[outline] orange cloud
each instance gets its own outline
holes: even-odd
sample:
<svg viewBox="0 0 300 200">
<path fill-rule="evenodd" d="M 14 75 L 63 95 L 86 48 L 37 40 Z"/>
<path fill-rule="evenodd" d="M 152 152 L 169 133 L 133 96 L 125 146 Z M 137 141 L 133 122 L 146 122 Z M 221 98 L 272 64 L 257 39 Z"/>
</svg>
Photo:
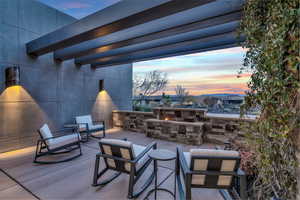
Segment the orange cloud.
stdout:
<svg viewBox="0 0 300 200">
<path fill-rule="evenodd" d="M 170 80 L 166 89 L 165 88 L 165 93 L 171 95 L 175 94 L 175 90 L 174 89 L 177 85 L 181 85 L 189 91 L 189 94 L 193 95 L 210 94 L 221 93 L 240 94 L 244 94 L 248 90 L 247 83 L 248 82 L 251 75 L 252 74 L 241 74 L 239 79 L 236 74 L 228 74 L 226 75 L 222 75 L 210 76 L 199 79 L 195 78 L 189 79 L 191 80 Z"/>
</svg>

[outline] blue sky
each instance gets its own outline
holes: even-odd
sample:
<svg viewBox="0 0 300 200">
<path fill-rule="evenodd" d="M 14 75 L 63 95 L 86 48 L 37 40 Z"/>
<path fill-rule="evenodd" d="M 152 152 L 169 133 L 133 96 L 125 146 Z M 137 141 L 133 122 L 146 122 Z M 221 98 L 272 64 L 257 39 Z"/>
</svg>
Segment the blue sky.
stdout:
<svg viewBox="0 0 300 200">
<path fill-rule="evenodd" d="M 177 85 L 181 85 L 187 89 L 192 94 L 197 95 L 201 94 L 224 93 L 230 93 L 243 94 L 246 89 L 247 91 L 247 83 L 250 77 L 250 74 L 243 74 L 241 78 L 237 78 L 238 71 L 242 65 L 245 52 L 241 47 L 227 49 L 174 57 L 135 63 L 132 65 L 134 66 L 133 71 L 134 75 L 146 73 L 153 70 L 159 70 L 168 73 L 169 83 L 165 91 L 168 94 L 174 94 L 174 89 Z M 59 10 L 79 19 L 120 1 L 121 0 L 38 0 L 44 3 Z"/>
</svg>

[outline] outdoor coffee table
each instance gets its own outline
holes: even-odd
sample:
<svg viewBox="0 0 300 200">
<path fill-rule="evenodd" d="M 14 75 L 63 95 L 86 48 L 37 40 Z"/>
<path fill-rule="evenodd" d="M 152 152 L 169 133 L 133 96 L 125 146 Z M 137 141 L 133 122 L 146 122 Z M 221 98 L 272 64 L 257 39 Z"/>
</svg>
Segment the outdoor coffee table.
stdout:
<svg viewBox="0 0 300 200">
<path fill-rule="evenodd" d="M 152 160 L 153 158 L 154 164 L 155 182 L 155 187 L 148 192 L 145 198 L 147 200 L 151 193 L 155 192 L 155 200 L 157 199 L 157 191 L 164 191 L 170 193 L 176 200 L 176 176 L 174 179 L 174 192 L 171 191 L 165 188 L 158 187 L 171 176 L 171 174 L 175 173 L 175 171 L 172 171 L 170 175 L 164 180 L 160 183 L 158 185 L 158 180 L 157 176 L 158 168 L 157 162 L 160 161 L 168 161 L 175 160 L 176 158 L 176 153 L 172 152 L 172 151 L 160 149 L 155 149 L 157 150 L 152 150 L 148 155 Z"/>
</svg>

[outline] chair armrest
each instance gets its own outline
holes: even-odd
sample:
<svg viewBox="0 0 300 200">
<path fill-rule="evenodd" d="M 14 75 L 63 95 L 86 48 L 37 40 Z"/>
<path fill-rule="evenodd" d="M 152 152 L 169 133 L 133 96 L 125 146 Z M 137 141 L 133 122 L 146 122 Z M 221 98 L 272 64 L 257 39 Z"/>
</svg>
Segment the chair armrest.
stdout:
<svg viewBox="0 0 300 200">
<path fill-rule="evenodd" d="M 95 155 L 97 156 L 95 157 L 99 158 L 100 157 L 107 158 L 120 161 L 125 162 L 133 163 L 133 164 L 135 163 L 131 160 L 126 159 L 119 157 L 115 157 L 111 155 L 106 154 L 102 154 L 101 152 Z"/>
<path fill-rule="evenodd" d="M 237 175 L 240 176 L 246 176 L 246 172 L 244 171 L 240 168 L 239 168 L 237 172 Z"/>
<path fill-rule="evenodd" d="M 44 141 L 46 141 L 52 139 L 59 138 L 64 136 L 77 134 L 78 136 L 78 133 L 67 133 L 69 134 L 60 135 L 47 138 L 43 138 L 39 140 Z"/>
<path fill-rule="evenodd" d="M 177 147 L 177 154 L 179 162 L 179 166 L 180 164 L 182 171 L 183 169 L 184 174 L 192 173 L 189 168 L 185 158 L 184 159 L 184 155 L 181 147 Z"/>
<path fill-rule="evenodd" d="M 149 145 L 147 145 L 146 149 L 142 150 L 144 151 L 138 155 L 133 161 L 135 163 L 136 163 L 148 152 L 152 149 L 156 149 L 157 145 L 157 143 L 155 142 L 150 143 Z"/>
<path fill-rule="evenodd" d="M 78 126 L 78 131 L 80 129 L 80 125 L 84 125 L 86 130 L 88 130 L 88 123 L 76 123 Z"/>
</svg>

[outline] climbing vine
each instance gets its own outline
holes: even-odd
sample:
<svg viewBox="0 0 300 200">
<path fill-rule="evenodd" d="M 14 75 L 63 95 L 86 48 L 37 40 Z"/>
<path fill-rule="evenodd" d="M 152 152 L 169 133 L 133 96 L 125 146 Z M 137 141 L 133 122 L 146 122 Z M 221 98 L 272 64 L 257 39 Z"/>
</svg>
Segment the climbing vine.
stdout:
<svg viewBox="0 0 300 200">
<path fill-rule="evenodd" d="M 255 107 L 259 107 L 261 111 L 260 119 L 254 124 L 248 134 L 249 141 L 255 149 L 257 158 L 256 161 L 257 173 L 256 180 L 253 186 L 254 191 L 252 199 L 266 200 L 275 197 L 278 199 L 296 199 L 297 185 L 296 171 L 298 166 L 296 156 L 296 139 L 299 134 L 300 115 L 299 108 L 300 80 L 299 82 L 300 44 L 300 17 L 299 0 L 248 0 L 245 2 L 244 13 L 241 24 L 241 34 L 246 35 L 246 41 L 242 44 L 247 51 L 241 73 L 250 70 L 252 74 L 251 78 L 248 84 L 250 90 L 246 93 L 245 104 L 242 108 L 242 115 Z"/>
</svg>

